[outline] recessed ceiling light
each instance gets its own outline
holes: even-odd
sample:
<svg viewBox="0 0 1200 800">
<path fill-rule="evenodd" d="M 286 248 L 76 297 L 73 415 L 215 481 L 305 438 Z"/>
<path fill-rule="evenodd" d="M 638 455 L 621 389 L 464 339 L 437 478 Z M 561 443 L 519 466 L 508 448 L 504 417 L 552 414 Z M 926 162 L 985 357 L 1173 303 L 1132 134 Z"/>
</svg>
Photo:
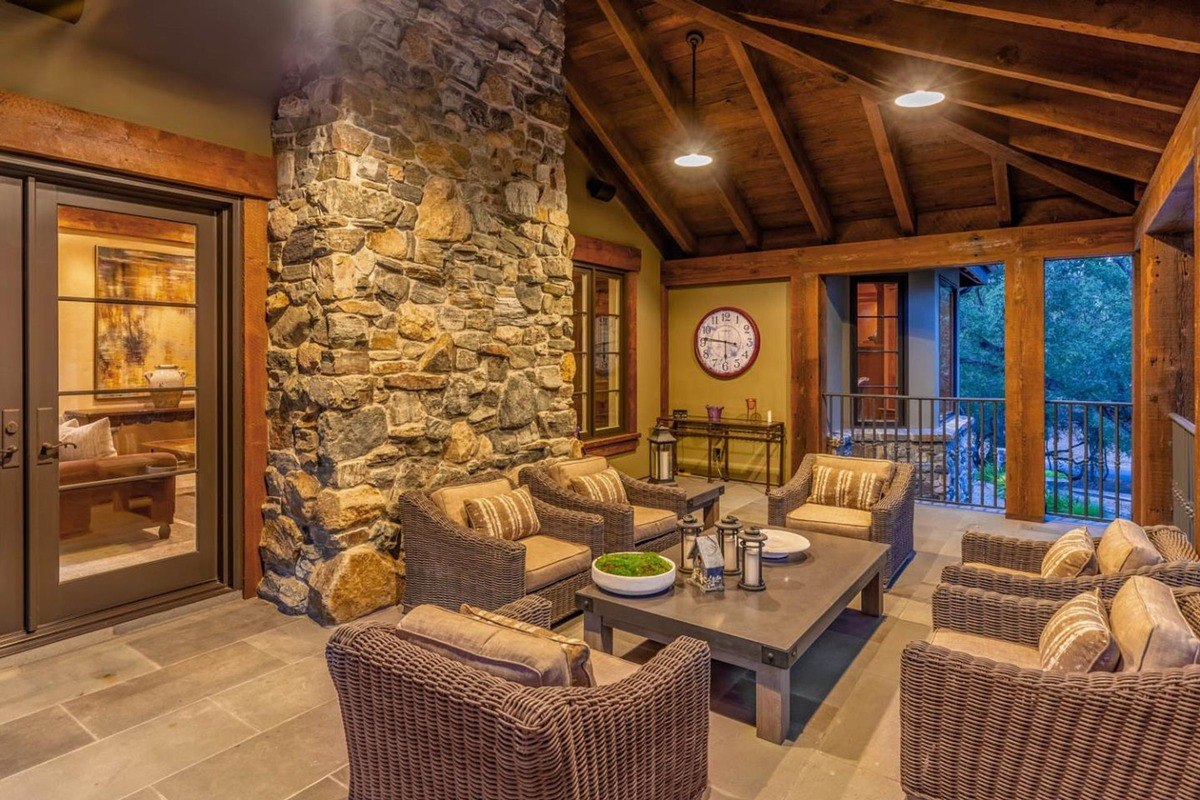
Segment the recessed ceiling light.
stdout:
<svg viewBox="0 0 1200 800">
<path fill-rule="evenodd" d="M 896 105 L 907 108 L 917 108 L 935 105 L 945 100 L 945 94 L 941 92 L 928 90 L 916 90 L 898 96 L 895 100 Z"/>
<path fill-rule="evenodd" d="M 713 157 L 702 153 L 693 152 L 688 154 L 680 155 L 674 159 L 674 163 L 678 166 L 692 168 L 707 166 L 713 162 Z"/>
</svg>

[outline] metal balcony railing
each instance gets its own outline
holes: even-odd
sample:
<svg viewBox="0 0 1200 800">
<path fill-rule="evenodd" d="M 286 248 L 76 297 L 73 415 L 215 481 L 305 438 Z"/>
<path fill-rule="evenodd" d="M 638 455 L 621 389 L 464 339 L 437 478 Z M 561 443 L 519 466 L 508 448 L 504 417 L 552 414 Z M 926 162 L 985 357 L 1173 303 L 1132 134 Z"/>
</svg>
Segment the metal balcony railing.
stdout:
<svg viewBox="0 0 1200 800">
<path fill-rule="evenodd" d="M 1099 521 L 1120 517 L 1129 518 L 1132 511 L 1132 403 L 1123 402 L 1046 401 L 1046 515 Z"/>
</svg>

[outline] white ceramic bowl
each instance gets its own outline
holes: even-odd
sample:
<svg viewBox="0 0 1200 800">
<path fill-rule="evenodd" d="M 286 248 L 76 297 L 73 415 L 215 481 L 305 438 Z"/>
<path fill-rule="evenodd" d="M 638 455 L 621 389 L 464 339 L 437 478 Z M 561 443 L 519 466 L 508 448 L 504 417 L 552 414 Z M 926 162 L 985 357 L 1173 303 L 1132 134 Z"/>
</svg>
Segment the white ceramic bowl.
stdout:
<svg viewBox="0 0 1200 800">
<path fill-rule="evenodd" d="M 767 559 L 782 560 L 808 551 L 811 546 L 810 541 L 805 537 L 795 532 L 779 529 L 765 528 L 761 531 L 767 536 L 767 540 L 764 544 L 763 557 Z"/>
<path fill-rule="evenodd" d="M 670 569 L 662 574 L 650 576 L 622 576 L 610 574 L 599 569 L 596 565 L 599 558 L 593 561 L 591 570 L 593 582 L 602 589 L 615 594 L 631 596 L 641 596 L 652 595 L 663 591 L 674 584 L 676 573 L 676 566 L 671 560 L 660 557 L 665 562 L 670 565 Z"/>
</svg>

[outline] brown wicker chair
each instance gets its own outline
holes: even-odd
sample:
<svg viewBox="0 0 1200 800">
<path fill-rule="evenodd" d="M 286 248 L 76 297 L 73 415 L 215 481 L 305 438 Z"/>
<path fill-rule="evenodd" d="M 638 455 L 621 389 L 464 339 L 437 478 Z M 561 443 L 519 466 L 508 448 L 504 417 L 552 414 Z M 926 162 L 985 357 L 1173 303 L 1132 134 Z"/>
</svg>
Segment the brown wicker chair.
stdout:
<svg viewBox="0 0 1200 800">
<path fill-rule="evenodd" d="M 492 610 L 533 592 L 551 601 L 555 622 L 575 612 L 575 591 L 590 584 L 590 561 L 603 552 L 603 519 L 596 515 L 567 510 L 533 499 L 541 526 L 538 545 L 550 545 L 549 557 L 556 557 L 561 550 L 573 565 L 569 572 L 547 584 L 540 583 L 539 564 L 530 563 L 527 554 L 533 551 L 541 561 L 546 547 L 529 550 L 535 544 L 528 540 L 516 542 L 482 536 L 449 517 L 437 501 L 436 492 L 416 490 L 405 493 L 398 503 L 406 566 L 405 606 L 409 608 L 430 602 L 456 611 L 462 602 Z M 455 486 L 462 487 L 506 478 L 498 473 L 483 473 Z M 574 554 L 556 543 L 566 543 L 588 548 L 586 555 L 579 546 Z"/>
<path fill-rule="evenodd" d="M 661 551 L 679 544 L 680 536 L 676 522 L 687 513 L 687 500 L 685 492 L 677 487 L 652 484 L 619 473 L 629 501 L 628 505 L 597 502 L 585 497 L 570 489 L 558 475 L 568 465 L 577 465 L 590 472 L 605 468 L 608 464 L 601 456 L 570 462 L 565 462 L 549 467 L 534 465 L 523 468 L 519 475 L 520 484 L 528 486 L 535 497 L 560 508 L 600 515 L 605 523 L 604 552 Z M 647 519 L 643 524 L 638 524 L 639 519 Z"/>
<path fill-rule="evenodd" d="M 901 783 L 910 800 L 1108 800 L 1121 797 L 1140 800 L 1179 800 L 1200 797 L 1200 770 L 1196 769 L 1195 754 L 1200 748 L 1200 665 L 1153 672 L 1055 673 L 1004 663 L 925 642 L 913 642 L 903 652 L 901 670 Z M 948 630 L 1034 648 L 1042 629 L 1063 601 L 1020 598 L 943 584 L 934 592 L 933 607 L 935 631 Z M 1191 627 L 1200 631 L 1200 592 L 1176 589 L 1176 599 Z"/>
<path fill-rule="evenodd" d="M 1104 598 L 1112 598 L 1130 576 L 1143 575 L 1176 587 L 1200 586 L 1200 558 L 1183 531 L 1172 525 L 1146 527 L 1149 538 L 1165 559 L 1164 563 L 1119 573 L 1068 578 L 1042 578 L 1040 572 L 1043 557 L 1054 542 L 1005 536 L 969 530 L 962 540 L 962 563 L 943 567 L 941 582 L 977 588 L 1009 595 L 1065 600 L 1084 592 L 1099 588 Z"/>
<path fill-rule="evenodd" d="M 914 556 L 913 535 L 913 521 L 916 485 L 912 464 L 895 463 L 891 483 L 885 494 L 869 513 L 869 525 L 850 531 L 842 524 L 825 524 L 798 519 L 806 505 L 820 509 L 828 508 L 807 503 L 810 495 L 813 470 L 819 460 L 834 466 L 841 461 L 850 463 L 863 460 L 823 454 L 808 454 L 803 459 L 799 469 L 790 482 L 768 494 L 768 521 L 771 526 L 859 537 L 889 545 L 890 553 L 883 577 L 886 584 L 890 585 Z M 867 459 L 874 464 L 881 463 L 873 459 Z"/>
<path fill-rule="evenodd" d="M 354 623 L 338 629 L 329 640 L 325 655 L 340 701 L 350 762 L 350 800 L 564 800 L 696 800 L 706 793 L 709 716 L 709 648 L 701 641 L 680 637 L 645 664 L 613 683 L 592 688 L 532 688 L 521 686 L 451 660 L 396 637 L 394 624 Z M 548 601 L 528 598 L 499 610 L 509 616 L 543 626 L 551 615 Z M 596 652 L 594 659 L 616 659 Z"/>
</svg>

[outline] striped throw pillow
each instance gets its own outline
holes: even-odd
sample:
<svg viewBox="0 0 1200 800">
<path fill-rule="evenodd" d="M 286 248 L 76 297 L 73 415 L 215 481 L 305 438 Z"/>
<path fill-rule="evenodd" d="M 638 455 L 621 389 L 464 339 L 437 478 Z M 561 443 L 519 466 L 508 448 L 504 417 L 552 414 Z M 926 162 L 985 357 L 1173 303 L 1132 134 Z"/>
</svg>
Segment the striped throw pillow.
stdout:
<svg viewBox="0 0 1200 800">
<path fill-rule="evenodd" d="M 569 668 L 572 687 L 595 687 L 595 679 L 590 659 L 590 649 L 587 644 L 581 641 L 555 633 L 550 630 L 496 613 L 475 607 L 465 603 L 460 606 L 461 614 L 501 627 L 518 631 L 556 643 L 561 646 Z"/>
<path fill-rule="evenodd" d="M 570 480 L 572 490 L 594 501 L 603 503 L 628 505 L 629 502 L 619 474 L 615 469 L 609 468 L 599 472 L 586 475 L 574 476 Z"/>
<path fill-rule="evenodd" d="M 482 498 L 473 498 L 465 500 L 464 505 L 468 522 L 471 528 L 490 537 L 514 541 L 537 534 L 541 528 L 528 487 L 522 487 L 517 490 Z"/>
<path fill-rule="evenodd" d="M 870 511 L 881 499 L 883 492 L 883 485 L 878 475 L 868 472 L 820 466 L 814 469 L 809 501 L 821 505 Z"/>
<path fill-rule="evenodd" d="M 1098 569 L 1095 549 L 1090 533 L 1086 527 L 1080 527 L 1069 531 L 1061 536 L 1050 548 L 1044 557 L 1040 571 L 1041 577 L 1054 578 L 1071 578 L 1088 575 L 1097 575 Z"/>
<path fill-rule="evenodd" d="M 1042 668 L 1049 671 L 1066 672 L 1113 672 L 1117 666 L 1121 653 L 1110 628 L 1107 611 L 1098 590 L 1075 597 L 1067 602 L 1050 618 L 1039 639 L 1039 655 Z"/>
</svg>

